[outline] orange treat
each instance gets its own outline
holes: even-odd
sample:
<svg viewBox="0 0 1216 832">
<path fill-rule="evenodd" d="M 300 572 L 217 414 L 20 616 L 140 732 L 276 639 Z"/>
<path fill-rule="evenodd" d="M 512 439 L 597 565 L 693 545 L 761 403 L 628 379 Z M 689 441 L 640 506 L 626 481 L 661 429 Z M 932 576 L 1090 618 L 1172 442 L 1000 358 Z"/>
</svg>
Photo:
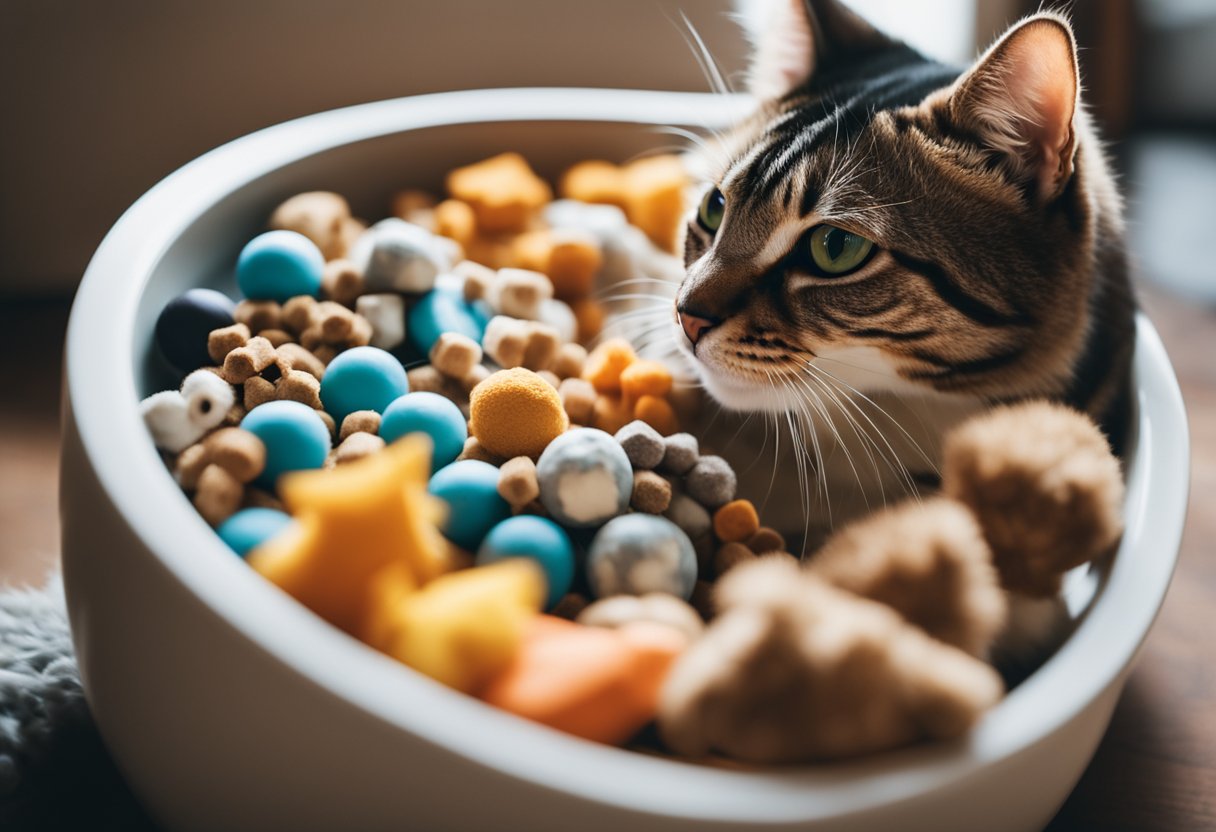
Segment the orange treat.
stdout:
<svg viewBox="0 0 1216 832">
<path fill-rule="evenodd" d="M 626 339 L 615 338 L 604 341 L 589 354 L 584 366 L 583 377 L 592 383 L 598 392 L 608 394 L 617 394 L 621 392 L 621 376 L 624 370 L 636 361 L 637 357 L 630 343 Z"/>
<path fill-rule="evenodd" d="M 396 627 L 395 612 L 399 604 L 409 595 L 418 589 L 418 584 L 409 568 L 401 563 L 391 563 L 372 575 L 368 584 L 363 621 L 356 636 L 371 647 L 382 651 L 386 649 Z"/>
<path fill-rule="evenodd" d="M 454 240 L 467 248 L 475 237 L 476 229 L 475 215 L 472 208 L 466 203 L 453 199 L 448 199 L 435 206 L 434 213 L 435 231 L 440 235 Z"/>
<path fill-rule="evenodd" d="M 591 426 L 608 433 L 614 434 L 635 418 L 630 403 L 619 396 L 602 394 L 596 398 L 592 413 Z"/>
<path fill-rule="evenodd" d="M 658 247 L 668 251 L 674 251 L 684 209 L 684 193 L 688 183 L 687 173 L 679 158 L 672 155 L 643 158 L 623 168 L 625 183 L 625 210 L 631 223 L 642 229 Z"/>
<path fill-rule="evenodd" d="M 623 208 L 625 181 L 621 168 L 607 161 L 590 160 L 573 165 L 563 175 L 559 183 L 559 191 L 562 197 L 592 203 L 610 204 Z"/>
<path fill-rule="evenodd" d="M 469 204 L 475 214 L 477 228 L 488 233 L 524 231 L 537 212 L 553 197 L 548 184 L 534 173 L 522 156 L 516 153 L 505 153 L 477 163 L 453 170 L 447 175 L 447 187 L 451 196 Z"/>
<path fill-rule="evenodd" d="M 665 398 L 651 395 L 643 395 L 637 401 L 634 407 L 633 416 L 647 423 L 662 435 L 667 436 L 679 432 L 679 424 L 678 419 L 671 405 Z"/>
<path fill-rule="evenodd" d="M 282 500 L 298 522 L 292 529 L 270 539 L 250 553 L 247 561 L 258 572 L 326 620 L 349 633 L 357 634 L 365 627 L 369 580 L 385 567 L 399 563 L 417 584 L 425 583 L 449 568 L 446 544 L 437 527 L 445 505 L 428 494 L 430 443 L 425 436 L 411 436 L 394 443 L 383 451 L 330 470 L 295 472 L 279 479 Z"/>
<path fill-rule="evenodd" d="M 566 430 L 569 423 L 560 397 L 556 389 L 536 373 L 522 367 L 497 371 L 476 385 L 470 393 L 470 432 L 486 450 L 499 457 L 508 459 L 519 456 L 537 457 L 551 441 Z"/>
<path fill-rule="evenodd" d="M 738 499 L 721 506 L 713 515 L 713 527 L 716 535 L 721 541 L 741 543 L 750 539 L 759 529 L 759 520 L 757 511 L 752 503 L 745 499 Z"/>
<path fill-rule="evenodd" d="M 577 323 L 577 340 L 586 343 L 598 336 L 603 329 L 605 321 L 605 312 L 603 306 L 591 297 L 568 301 Z"/>
<path fill-rule="evenodd" d="M 483 235 L 479 234 L 471 240 L 464 246 L 467 259 L 492 269 L 497 269 L 509 267 L 514 263 L 511 237 L 503 235 Z"/>
<path fill-rule="evenodd" d="M 543 615 L 533 618 L 522 645 L 513 662 L 487 686 L 483 693 L 484 701 L 516 714 L 588 740 L 620 745 L 655 718 L 660 690 L 672 664 L 688 644 L 686 637 L 676 629 L 662 624 L 635 623 L 616 629 L 582 626 L 554 616 Z"/>
<path fill-rule="evenodd" d="M 602 251 L 597 241 L 590 234 L 574 231 L 539 230 L 520 235 L 513 242 L 512 253 L 516 267 L 542 272 L 548 276 L 554 287 L 554 293 L 559 299 L 570 300 L 585 297 L 592 291 L 596 277 L 603 262 Z"/>
<path fill-rule="evenodd" d="M 623 370 L 620 377 L 621 390 L 626 397 L 634 400 L 645 395 L 664 397 L 672 390 L 673 379 L 669 370 L 660 362 L 649 360 L 637 360 Z"/>
</svg>

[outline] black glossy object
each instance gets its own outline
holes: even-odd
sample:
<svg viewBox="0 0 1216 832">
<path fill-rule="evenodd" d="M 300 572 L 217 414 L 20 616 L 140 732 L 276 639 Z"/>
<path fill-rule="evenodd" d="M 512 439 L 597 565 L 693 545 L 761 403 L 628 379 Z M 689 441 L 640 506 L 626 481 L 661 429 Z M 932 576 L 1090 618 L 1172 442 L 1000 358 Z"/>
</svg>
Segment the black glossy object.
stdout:
<svg viewBox="0 0 1216 832">
<path fill-rule="evenodd" d="M 159 315 L 155 330 L 156 345 L 164 357 L 174 368 L 184 374 L 211 363 L 207 350 L 208 334 L 215 329 L 230 326 L 234 323 L 235 302 L 223 294 L 211 289 L 196 288 L 189 290 L 166 305 Z"/>
</svg>

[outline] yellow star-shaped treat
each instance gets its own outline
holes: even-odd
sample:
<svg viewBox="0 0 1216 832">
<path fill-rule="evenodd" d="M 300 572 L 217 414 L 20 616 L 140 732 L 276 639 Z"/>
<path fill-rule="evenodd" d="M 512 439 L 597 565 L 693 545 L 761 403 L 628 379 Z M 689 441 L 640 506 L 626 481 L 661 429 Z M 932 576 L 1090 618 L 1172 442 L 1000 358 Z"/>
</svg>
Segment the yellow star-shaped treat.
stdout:
<svg viewBox="0 0 1216 832">
<path fill-rule="evenodd" d="M 250 552 L 248 562 L 257 571 L 332 624 L 358 637 L 366 630 L 372 575 L 396 564 L 399 579 L 419 587 L 450 569 L 447 544 L 438 530 L 446 506 L 427 493 L 430 453 L 429 439 L 421 434 L 400 440 L 377 453 L 334 469 L 293 473 L 281 479 L 279 493 L 298 524 Z"/>
</svg>

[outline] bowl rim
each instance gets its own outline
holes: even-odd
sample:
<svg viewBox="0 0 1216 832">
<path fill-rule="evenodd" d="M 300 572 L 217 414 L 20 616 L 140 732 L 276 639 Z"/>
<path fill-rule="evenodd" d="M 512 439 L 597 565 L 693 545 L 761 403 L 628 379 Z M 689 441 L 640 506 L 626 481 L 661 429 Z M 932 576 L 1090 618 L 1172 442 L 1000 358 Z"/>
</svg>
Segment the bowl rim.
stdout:
<svg viewBox="0 0 1216 832">
<path fill-rule="evenodd" d="M 897 751 L 854 762 L 756 771 L 725 770 L 601 746 L 531 723 L 454 692 L 361 644 L 318 618 L 234 558 L 182 494 L 152 444 L 137 410 L 135 314 L 149 277 L 172 241 L 227 193 L 288 164 L 340 146 L 404 131 L 468 123 L 582 121 L 725 128 L 754 105 L 744 96 L 606 89 L 521 88 L 465 91 L 393 99 L 315 114 L 261 130 L 210 151 L 162 180 L 128 209 L 104 238 L 85 272 L 70 315 L 65 356 L 67 417 L 73 419 L 84 454 L 117 510 L 154 558 L 199 601 L 273 659 L 341 700 L 390 725 L 518 781 L 631 810 L 688 819 L 779 823 L 823 819 L 889 805 L 961 782 L 1038 743 L 1074 719 L 1110 687 L 1121 683 L 1160 608 L 1176 564 L 1187 503 L 1189 468 L 1187 423 L 1180 390 L 1161 341 L 1149 320 L 1139 314 L 1133 372 L 1138 443 L 1127 465 L 1126 531 L 1100 596 L 1056 655 L 980 720 L 968 735 L 954 742 Z"/>
</svg>

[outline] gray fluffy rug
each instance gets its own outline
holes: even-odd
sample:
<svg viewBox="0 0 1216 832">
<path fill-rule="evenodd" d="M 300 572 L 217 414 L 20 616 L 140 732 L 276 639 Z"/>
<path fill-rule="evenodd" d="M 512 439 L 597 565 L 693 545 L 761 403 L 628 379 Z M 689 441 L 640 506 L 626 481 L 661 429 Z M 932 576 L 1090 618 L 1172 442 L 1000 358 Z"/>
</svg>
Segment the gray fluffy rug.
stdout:
<svg viewBox="0 0 1216 832">
<path fill-rule="evenodd" d="M 56 577 L 44 589 L 0 589 L 0 829 L 7 831 L 26 830 L 155 830 L 119 775 L 94 726 L 83 693 L 70 638 L 61 582 Z"/>
</svg>

